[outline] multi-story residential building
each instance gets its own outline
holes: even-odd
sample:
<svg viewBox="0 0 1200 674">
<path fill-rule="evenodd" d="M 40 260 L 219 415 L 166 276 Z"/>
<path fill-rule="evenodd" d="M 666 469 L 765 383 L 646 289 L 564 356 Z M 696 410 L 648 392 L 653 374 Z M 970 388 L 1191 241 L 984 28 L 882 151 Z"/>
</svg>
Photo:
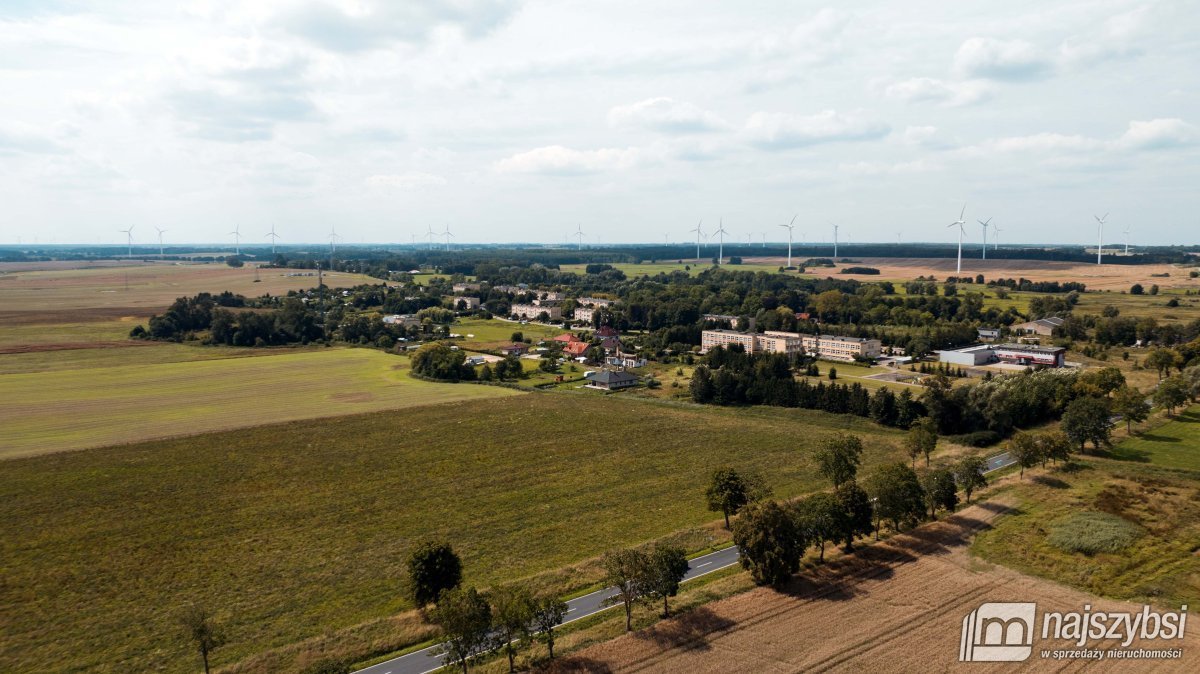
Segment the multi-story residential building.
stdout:
<svg viewBox="0 0 1200 674">
<path fill-rule="evenodd" d="M 482 288 L 482 284 L 471 282 L 463 282 L 459 283 L 452 284 L 452 291 L 456 293 L 471 292 L 478 291 Z"/>
<path fill-rule="evenodd" d="M 596 310 L 589 307 L 577 306 L 574 311 L 574 317 L 576 321 L 581 321 L 591 323 Z"/>
<path fill-rule="evenodd" d="M 466 310 L 476 310 L 480 308 L 481 303 L 479 297 L 461 296 L 450 296 L 445 299 L 448 299 L 452 308 L 456 309 L 460 309 L 460 304 L 464 306 Z"/>
<path fill-rule="evenodd" d="M 826 335 L 809 335 L 771 330 L 761 334 L 745 333 L 729 330 L 704 330 L 702 334 L 701 354 L 713 348 L 740 344 L 747 353 L 773 353 L 794 354 L 807 353 L 823 359 L 847 362 L 851 362 L 859 358 L 879 358 L 882 348 L 880 340 Z"/>
<path fill-rule="evenodd" d="M 513 304 L 509 312 L 513 315 L 526 320 L 535 320 L 543 313 L 547 314 L 550 320 L 561 320 L 561 307 L 553 305 Z"/>
<path fill-rule="evenodd" d="M 613 305 L 617 301 L 604 298 L 586 297 L 580 297 L 576 299 L 577 304 L 581 306 L 596 307 L 607 307 Z"/>
<path fill-rule="evenodd" d="M 713 348 L 722 347 L 728 347 L 735 344 L 741 345 L 746 352 L 751 353 L 756 352 L 756 335 L 749 333 L 744 333 L 733 330 L 703 330 L 702 335 L 701 353 L 706 353 Z"/>
</svg>

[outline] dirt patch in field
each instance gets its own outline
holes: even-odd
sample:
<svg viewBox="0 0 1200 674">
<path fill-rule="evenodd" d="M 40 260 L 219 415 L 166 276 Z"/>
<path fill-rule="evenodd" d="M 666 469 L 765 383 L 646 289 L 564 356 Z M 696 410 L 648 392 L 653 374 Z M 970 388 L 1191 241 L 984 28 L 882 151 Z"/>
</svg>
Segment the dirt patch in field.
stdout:
<svg viewBox="0 0 1200 674">
<path fill-rule="evenodd" d="M 359 403 L 375 401 L 375 396 L 368 392 L 343 392 L 330 395 L 331 400 L 339 402 Z"/>
<path fill-rule="evenodd" d="M 1163 287 L 1183 287 L 1200 288 L 1200 281 L 1189 278 L 1188 269 L 1168 264 L 1124 265 L 1109 264 L 1101 265 L 1066 262 L 1026 260 L 986 260 L 964 257 L 961 276 L 974 276 L 981 273 L 988 279 L 999 278 L 1025 278 L 1036 281 L 1074 281 L 1084 283 L 1090 289 L 1126 290 L 1134 283 L 1157 284 Z M 853 257 L 853 264 L 840 264 L 835 268 L 813 268 L 810 274 L 820 277 L 851 278 L 864 281 L 879 280 L 910 280 L 920 276 L 932 276 L 940 280 L 956 274 L 956 258 L 899 258 Z M 841 269 L 849 266 L 862 266 L 880 269 L 880 275 L 840 274 Z M 747 263 L 782 265 L 787 260 L 779 257 L 745 257 Z M 1154 274 L 1169 274 L 1169 277 L 1155 277 Z"/>
<path fill-rule="evenodd" d="M 695 616 L 686 615 L 590 648 L 564 661 L 555 671 L 668 672 L 792 672 L 830 670 L 853 671 L 944 671 L 958 665 L 963 618 L 986 602 L 1037 602 L 1032 655 L 1023 663 L 973 664 L 990 672 L 1018 668 L 1179 671 L 1200 657 L 1200 641 L 1193 630 L 1184 640 L 1134 642 L 1129 648 L 1183 648 L 1183 660 L 1088 662 L 1044 659 L 1040 650 L 1074 648 L 1073 643 L 1040 638 L 1043 611 L 1082 612 L 1086 604 L 1096 611 L 1140 612 L 1142 606 L 1098 599 L 1085 593 L 980 562 L 965 552 L 970 539 L 1010 506 L 996 502 L 969 507 L 957 515 L 799 575 L 783 593 L 763 588 L 710 604 Z M 1112 640 L 1087 644 L 1094 648 L 1118 648 Z"/>
</svg>

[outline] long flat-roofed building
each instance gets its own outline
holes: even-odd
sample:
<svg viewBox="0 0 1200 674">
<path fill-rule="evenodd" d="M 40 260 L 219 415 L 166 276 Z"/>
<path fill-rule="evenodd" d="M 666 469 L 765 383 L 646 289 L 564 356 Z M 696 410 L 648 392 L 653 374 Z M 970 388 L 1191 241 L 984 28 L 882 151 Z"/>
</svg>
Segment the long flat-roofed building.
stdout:
<svg viewBox="0 0 1200 674">
<path fill-rule="evenodd" d="M 777 353 L 792 354 L 807 353 L 823 359 L 847 362 L 852 362 L 858 358 L 877 358 L 881 355 L 882 346 L 879 340 L 863 338 L 826 335 L 806 335 L 790 332 L 770 331 L 760 334 L 739 332 L 731 330 L 704 330 L 702 334 L 701 352 L 705 353 L 715 347 L 739 344 L 749 353 Z"/>
</svg>

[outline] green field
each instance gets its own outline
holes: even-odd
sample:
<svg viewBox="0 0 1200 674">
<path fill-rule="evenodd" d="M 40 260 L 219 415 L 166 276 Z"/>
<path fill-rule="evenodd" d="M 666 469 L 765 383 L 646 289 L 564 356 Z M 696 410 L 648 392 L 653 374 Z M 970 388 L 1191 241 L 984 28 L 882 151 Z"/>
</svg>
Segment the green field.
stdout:
<svg viewBox="0 0 1200 674">
<path fill-rule="evenodd" d="M 1140 435 L 1127 438 L 1110 451 L 1113 458 L 1151 463 L 1157 465 L 1200 471 L 1200 405 L 1192 408 L 1178 415 L 1174 420 Z"/>
<path fill-rule="evenodd" d="M 1200 456 L 1200 405 L 1175 419 L 1116 445 L 1104 458 L 1085 457 L 1078 471 L 1055 470 L 1045 475 L 1028 476 L 1009 490 L 1020 501 L 1017 514 L 999 518 L 994 528 L 978 536 L 972 550 L 986 559 L 1105 596 L 1170 605 L 1200 602 Z M 1081 513 L 1105 517 L 1117 516 L 1144 532 L 1136 541 L 1119 551 L 1088 554 L 1066 551 L 1049 536 L 1070 525 L 1071 517 L 1082 517 Z M 1082 530 L 1075 535 L 1079 541 L 1099 532 Z"/>
<path fill-rule="evenodd" d="M 1136 318 L 1152 317 L 1161 323 L 1185 323 L 1200 318 L 1200 295 L 1187 295 L 1183 289 L 1164 289 L 1159 295 L 1134 295 L 1116 292 L 1087 292 L 1082 295 L 1075 313 L 1100 315 L 1103 309 L 1110 305 L 1118 309 L 1121 316 Z M 1175 307 L 1166 307 L 1166 303 L 1175 298 L 1181 306 Z"/>
<path fill-rule="evenodd" d="M 407 359 L 368 349 L 280 350 L 256 358 L 232 357 L 223 359 L 139 364 L 134 360 L 140 353 L 154 353 L 151 347 L 116 349 L 125 360 L 116 367 L 97 367 L 0 375 L 0 458 L 6 458 L 262 424 L 455 401 L 511 396 L 517 393 L 503 388 L 428 382 L 408 377 Z M 216 356 L 223 350 L 208 351 L 202 347 L 181 347 Z"/>
<path fill-rule="evenodd" d="M 520 331 L 526 339 L 530 339 L 535 343 L 540 340 L 549 339 L 564 332 L 563 328 L 533 323 L 522 324 L 518 322 L 495 319 L 466 318 L 456 321 L 451 327 L 452 332 L 463 335 L 463 340 L 456 343 L 467 349 L 484 350 L 493 349 L 505 344 L 511 344 L 511 335 Z"/>
<path fill-rule="evenodd" d="M 715 519 L 703 506 L 702 487 L 714 467 L 730 465 L 762 472 L 781 497 L 820 488 L 810 457 L 814 444 L 835 431 L 849 429 L 864 436 L 867 466 L 899 457 L 900 435 L 855 419 L 799 410 L 702 408 L 615 396 L 548 393 L 279 425 L 0 462 L 0 624 L 5 625 L 0 671 L 195 671 L 195 659 L 171 617 L 188 600 L 213 606 L 231 641 L 215 654 L 218 665 L 402 611 L 408 606 L 400 597 L 404 555 L 418 539 L 433 536 L 450 540 L 464 558 L 468 583 L 487 585 L 577 563 L 613 547 L 646 541 Z"/>
</svg>

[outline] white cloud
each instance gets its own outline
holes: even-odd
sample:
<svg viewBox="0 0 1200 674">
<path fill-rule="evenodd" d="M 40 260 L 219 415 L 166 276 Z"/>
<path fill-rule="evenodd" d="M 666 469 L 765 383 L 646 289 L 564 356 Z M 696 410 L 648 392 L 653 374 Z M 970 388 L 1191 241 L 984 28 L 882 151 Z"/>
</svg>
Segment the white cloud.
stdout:
<svg viewBox="0 0 1200 674">
<path fill-rule="evenodd" d="M 418 191 L 447 185 L 446 179 L 441 176 L 418 171 L 411 171 L 400 174 L 379 174 L 368 177 L 365 182 L 369 186 L 375 188 L 385 188 Z"/>
<path fill-rule="evenodd" d="M 884 91 L 887 97 L 907 102 L 939 102 L 951 107 L 974 104 L 985 100 L 990 97 L 990 89 L 981 81 L 950 82 L 928 77 L 917 77 L 893 83 L 887 86 Z"/>
<path fill-rule="evenodd" d="M 1032 44 L 1020 39 L 1006 41 L 991 38 L 973 37 L 963 42 L 954 56 L 954 71 L 962 77 L 1004 80 L 1022 80 L 1035 79 L 1049 74 L 1053 68 L 1053 59 Z"/>
<path fill-rule="evenodd" d="M 630 168 L 644 160 L 646 156 L 645 152 L 638 148 L 604 148 L 593 150 L 578 150 L 558 145 L 551 145 L 516 154 L 495 163 L 495 169 L 502 173 L 515 173 L 557 175 L 578 175 Z"/>
<path fill-rule="evenodd" d="M 688 102 L 678 101 L 665 97 L 657 97 L 631 104 L 612 108 L 608 115 L 609 124 L 615 127 L 640 127 L 664 133 L 681 134 L 710 132 L 729 128 L 728 123 L 715 113 L 700 108 Z"/>
<path fill-rule="evenodd" d="M 42 154 L 63 152 L 64 148 L 55 141 L 51 137 L 34 126 L 11 120 L 0 120 L 0 155 L 17 153 Z"/>
<path fill-rule="evenodd" d="M 890 130 L 888 125 L 860 111 L 842 114 L 832 110 L 826 110 L 818 114 L 810 115 L 758 112 L 750 116 L 743 131 L 744 138 L 752 145 L 765 149 L 786 149 L 831 142 L 871 140 L 885 136 Z"/>
<path fill-rule="evenodd" d="M 1118 147 L 1131 150 L 1150 150 L 1165 149 L 1195 144 L 1200 137 L 1196 126 L 1175 118 L 1144 121 L 1130 121 L 1128 130 L 1115 142 Z"/>
<path fill-rule="evenodd" d="M 394 43 L 420 44 L 432 40 L 439 30 L 453 30 L 469 37 L 480 37 L 503 25 L 519 8 L 521 3 L 504 0 L 429 0 L 393 2 L 389 0 L 361 0 L 354 2 L 333 2 L 321 0 L 311 0 L 296 7 L 288 8 L 277 18 L 278 24 L 286 30 L 328 50 L 349 53 L 386 47 Z"/>
</svg>

